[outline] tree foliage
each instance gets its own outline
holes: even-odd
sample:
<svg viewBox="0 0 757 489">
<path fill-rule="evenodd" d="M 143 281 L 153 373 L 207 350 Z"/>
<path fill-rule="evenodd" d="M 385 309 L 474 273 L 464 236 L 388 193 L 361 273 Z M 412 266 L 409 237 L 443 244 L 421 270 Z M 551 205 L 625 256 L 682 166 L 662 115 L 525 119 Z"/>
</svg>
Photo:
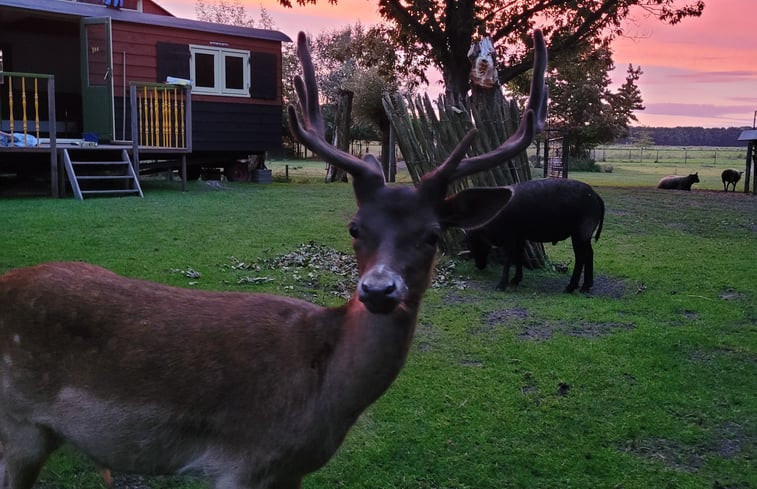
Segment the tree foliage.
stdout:
<svg viewBox="0 0 757 489">
<path fill-rule="evenodd" d="M 504 62 L 500 69 L 500 78 L 503 83 L 529 70 L 531 65 L 530 34 L 535 27 L 541 27 L 547 37 L 551 60 L 570 58 L 575 54 L 576 46 L 605 43 L 624 33 L 624 20 L 635 15 L 652 15 L 664 22 L 676 24 L 686 17 L 702 15 L 704 0 L 593 0 L 589 1 L 561 0 L 431 0 L 378 0 L 379 11 L 382 17 L 393 23 L 400 45 L 415 59 L 424 59 L 436 66 L 443 74 L 446 90 L 453 94 L 462 94 L 468 91 L 469 63 L 467 53 L 472 41 L 478 36 L 489 35 L 494 43 L 500 60 Z M 316 0 L 296 0 L 301 5 L 316 3 Z M 291 0 L 279 0 L 282 5 L 292 6 Z"/>
<path fill-rule="evenodd" d="M 240 0 L 196 0 L 195 9 L 196 17 L 200 20 L 208 22 L 254 28 L 271 29 L 275 29 L 275 23 L 266 9 L 261 6 L 261 10 L 260 19 L 256 22 L 252 16 L 250 16 L 245 7 Z"/>
<path fill-rule="evenodd" d="M 577 46 L 605 44 L 623 33 L 623 20 L 635 13 L 653 15 L 662 21 L 675 24 L 686 17 L 700 15 L 704 7 L 703 0 L 595 0 L 591 1 L 523 0 L 503 2 L 499 0 L 423 0 L 408 2 L 397 0 L 379 0 L 379 11 L 383 17 L 394 22 L 404 44 L 422 48 L 442 72 L 448 92 L 461 94 L 467 92 L 469 65 L 467 53 L 474 36 L 489 35 L 495 45 L 499 59 L 503 61 L 500 70 L 501 81 L 505 82 L 529 70 L 531 65 L 530 34 L 536 26 L 542 28 L 548 43 L 551 60 L 569 59 L 575 55 Z"/>
<path fill-rule="evenodd" d="M 550 106 L 549 127 L 558 130 L 567 141 L 570 155 L 575 158 L 584 158 L 590 149 L 599 144 L 611 142 L 627 133 L 629 122 L 637 120 L 632 111 L 643 109 L 642 98 L 636 83 L 642 73 L 641 69 L 628 65 L 626 80 L 616 92 L 611 89 L 612 81 L 608 73 L 614 69 L 611 48 L 606 43 L 598 46 L 585 45 L 576 54 L 573 60 L 561 60 L 552 64 L 548 81 L 550 88 Z"/>
<path fill-rule="evenodd" d="M 353 95 L 352 104 L 354 119 L 351 132 L 353 137 L 365 138 L 378 135 L 382 142 L 382 163 L 388 168 L 389 121 L 383 108 L 382 99 L 383 94 L 411 91 L 426 75 L 421 71 L 401 68 L 402 52 L 396 44 L 390 31 L 381 26 L 366 28 L 358 23 L 342 29 L 319 34 L 312 43 L 312 53 L 321 94 L 327 103 L 332 103 L 340 98 L 343 91 L 350 91 Z"/>
</svg>

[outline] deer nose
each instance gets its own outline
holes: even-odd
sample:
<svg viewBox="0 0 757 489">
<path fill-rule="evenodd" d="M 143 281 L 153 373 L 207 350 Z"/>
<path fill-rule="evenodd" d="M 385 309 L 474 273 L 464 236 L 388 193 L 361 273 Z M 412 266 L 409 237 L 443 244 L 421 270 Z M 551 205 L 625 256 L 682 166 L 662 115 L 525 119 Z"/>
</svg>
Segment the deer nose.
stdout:
<svg viewBox="0 0 757 489">
<path fill-rule="evenodd" d="M 358 294 L 359 298 L 369 311 L 375 314 L 390 314 L 402 300 L 404 300 L 407 289 L 404 281 L 400 275 L 393 271 L 382 265 L 378 265 L 367 272 L 362 276 L 358 285 Z"/>
</svg>

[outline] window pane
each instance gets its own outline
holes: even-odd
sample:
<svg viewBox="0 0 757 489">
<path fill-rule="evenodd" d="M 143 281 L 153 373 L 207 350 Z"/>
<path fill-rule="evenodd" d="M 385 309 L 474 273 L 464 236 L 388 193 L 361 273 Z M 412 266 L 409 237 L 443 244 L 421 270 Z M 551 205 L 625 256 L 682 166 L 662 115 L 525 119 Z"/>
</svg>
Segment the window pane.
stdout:
<svg viewBox="0 0 757 489">
<path fill-rule="evenodd" d="M 195 85 L 199 87 L 207 87 L 211 88 L 215 87 L 215 75 L 214 60 L 215 56 L 211 54 L 195 53 Z"/>
<path fill-rule="evenodd" d="M 89 24 L 85 26 L 87 49 L 87 55 L 88 87 L 106 86 L 110 82 L 108 78 L 109 71 L 108 67 L 107 44 L 107 29 L 105 24 Z"/>
<path fill-rule="evenodd" d="M 234 56 L 225 56 L 225 88 L 230 89 L 237 89 L 241 90 L 244 89 L 244 73 L 243 58 Z"/>
</svg>

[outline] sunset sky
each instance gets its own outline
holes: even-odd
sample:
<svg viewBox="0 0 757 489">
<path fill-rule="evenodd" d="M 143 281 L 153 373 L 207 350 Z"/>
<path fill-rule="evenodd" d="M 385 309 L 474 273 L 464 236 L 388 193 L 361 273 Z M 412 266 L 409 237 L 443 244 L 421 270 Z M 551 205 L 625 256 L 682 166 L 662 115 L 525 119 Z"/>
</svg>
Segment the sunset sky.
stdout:
<svg viewBox="0 0 757 489">
<path fill-rule="evenodd" d="M 644 73 L 638 83 L 647 110 L 637 112 L 638 122 L 632 125 L 661 126 L 694 126 L 713 127 L 752 126 L 757 106 L 757 37 L 755 27 L 757 16 L 757 0 L 705 0 L 706 6 L 702 17 L 685 20 L 676 26 L 670 26 L 652 18 L 645 18 L 640 10 L 625 24 L 626 38 L 618 39 L 614 44 L 616 70 L 613 77 L 619 84 L 623 81 L 628 64 L 641 67 Z M 277 0 L 242 0 L 249 14 L 258 20 L 261 6 L 266 8 L 280 30 L 295 39 L 299 30 L 315 35 L 360 21 L 364 26 L 380 22 L 376 0 L 339 0 L 337 5 L 330 5 L 327 0 L 319 0 L 318 4 L 288 9 L 280 6 Z M 178 17 L 195 18 L 195 0 L 156 0 L 161 5 Z"/>
</svg>

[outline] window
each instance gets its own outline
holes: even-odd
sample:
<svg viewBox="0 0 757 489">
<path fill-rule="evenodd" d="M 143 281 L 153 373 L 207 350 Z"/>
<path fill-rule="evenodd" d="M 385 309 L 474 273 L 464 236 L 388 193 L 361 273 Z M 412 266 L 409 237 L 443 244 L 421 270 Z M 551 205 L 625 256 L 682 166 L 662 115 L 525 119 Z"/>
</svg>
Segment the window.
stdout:
<svg viewBox="0 0 757 489">
<path fill-rule="evenodd" d="M 201 46 L 190 46 L 191 59 L 190 64 L 190 71 L 193 89 L 193 93 L 233 96 L 244 96 L 249 97 L 250 77 L 249 65 L 250 61 L 250 55 L 248 51 Z"/>
</svg>

